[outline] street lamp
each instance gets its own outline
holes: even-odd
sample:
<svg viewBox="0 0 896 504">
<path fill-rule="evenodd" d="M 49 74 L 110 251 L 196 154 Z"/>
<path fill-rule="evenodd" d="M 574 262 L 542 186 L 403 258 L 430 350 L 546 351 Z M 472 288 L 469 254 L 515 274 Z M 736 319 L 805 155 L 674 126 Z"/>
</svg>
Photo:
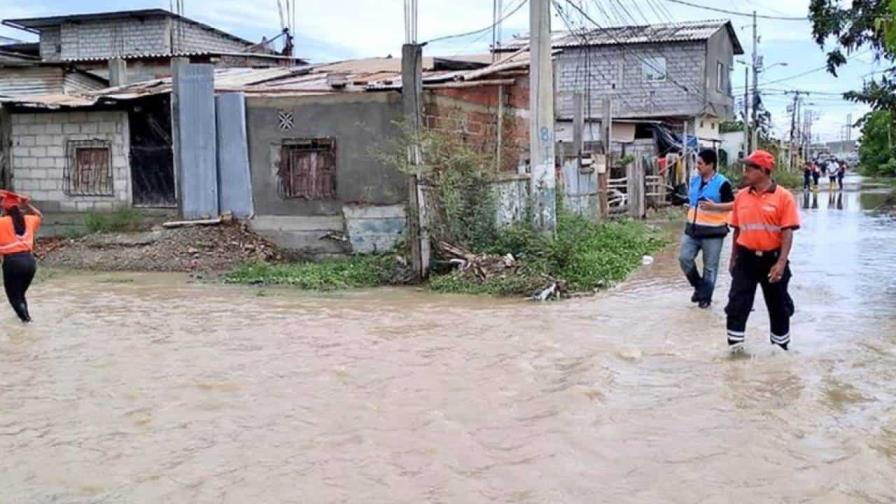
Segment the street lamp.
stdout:
<svg viewBox="0 0 896 504">
<path fill-rule="evenodd" d="M 764 72 L 776 66 L 780 66 L 785 67 L 789 66 L 789 62 L 778 62 L 763 68 L 759 71 Z"/>
</svg>

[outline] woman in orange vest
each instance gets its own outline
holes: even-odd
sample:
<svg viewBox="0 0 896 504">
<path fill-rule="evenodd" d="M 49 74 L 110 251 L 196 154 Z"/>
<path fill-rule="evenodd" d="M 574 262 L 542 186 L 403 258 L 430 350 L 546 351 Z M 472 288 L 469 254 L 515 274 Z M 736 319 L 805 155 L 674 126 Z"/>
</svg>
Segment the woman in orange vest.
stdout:
<svg viewBox="0 0 896 504">
<path fill-rule="evenodd" d="M 25 295 L 36 273 L 36 261 L 33 255 L 34 240 L 42 220 L 42 215 L 27 199 L 13 193 L 4 192 L 2 202 L 4 216 L 0 218 L 0 253 L 3 257 L 2 268 L 5 292 L 11 305 L 22 322 L 29 323 L 31 320 Z M 22 210 L 23 206 L 32 213 L 25 215 Z"/>
</svg>

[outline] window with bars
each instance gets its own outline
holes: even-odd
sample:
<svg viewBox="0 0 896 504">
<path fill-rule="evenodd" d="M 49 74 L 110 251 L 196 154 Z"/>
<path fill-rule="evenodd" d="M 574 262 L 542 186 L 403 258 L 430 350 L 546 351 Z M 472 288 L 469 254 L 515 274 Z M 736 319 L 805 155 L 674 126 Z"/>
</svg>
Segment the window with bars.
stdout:
<svg viewBox="0 0 896 504">
<path fill-rule="evenodd" d="M 109 142 L 100 140 L 74 141 L 69 140 L 67 144 L 66 164 L 63 176 L 65 193 L 69 195 L 84 196 L 114 196 L 114 191 L 111 154 L 111 146 Z"/>
<path fill-rule="evenodd" d="M 323 200 L 336 198 L 336 152 L 335 139 L 306 139 L 304 140 L 286 140 L 281 146 L 280 166 L 278 172 L 278 191 L 281 197 L 287 199 L 294 199 Z"/>
</svg>

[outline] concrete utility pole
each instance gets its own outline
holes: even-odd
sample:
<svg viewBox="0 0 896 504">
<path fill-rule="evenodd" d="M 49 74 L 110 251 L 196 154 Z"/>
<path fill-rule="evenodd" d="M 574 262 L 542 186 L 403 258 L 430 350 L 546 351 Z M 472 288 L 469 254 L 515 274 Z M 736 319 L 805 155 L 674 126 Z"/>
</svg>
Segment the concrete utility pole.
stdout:
<svg viewBox="0 0 896 504">
<path fill-rule="evenodd" d="M 757 51 L 758 41 L 757 22 L 756 11 L 753 11 L 753 45 L 752 60 L 753 82 L 753 88 L 752 97 L 753 101 L 752 120 L 753 127 L 751 147 L 754 149 L 758 148 L 758 134 L 759 130 L 758 115 L 759 94 L 758 85 L 759 55 Z"/>
<path fill-rule="evenodd" d="M 530 0 L 530 135 L 531 193 L 534 201 L 536 225 L 545 232 L 553 233 L 556 226 L 556 187 L 554 129 L 555 125 L 554 108 L 552 54 L 550 24 L 550 0 Z"/>
<path fill-rule="evenodd" d="M 790 151 L 790 164 L 793 165 L 795 157 L 795 144 L 796 126 L 797 105 L 799 98 L 799 94 L 798 90 L 794 95 L 794 99 L 793 103 L 791 107 L 791 112 L 792 116 L 791 119 L 790 142 L 789 153 Z"/>
<path fill-rule="evenodd" d="M 846 141 L 848 142 L 852 140 L 852 123 L 853 125 L 852 117 L 852 113 L 847 114 L 846 135 Z"/>
<path fill-rule="evenodd" d="M 750 111 L 749 102 L 749 67 L 745 67 L 744 106 L 744 111 L 743 122 L 744 126 L 743 153 L 744 158 L 748 156 L 750 152 L 750 128 L 749 109 Z"/>
</svg>

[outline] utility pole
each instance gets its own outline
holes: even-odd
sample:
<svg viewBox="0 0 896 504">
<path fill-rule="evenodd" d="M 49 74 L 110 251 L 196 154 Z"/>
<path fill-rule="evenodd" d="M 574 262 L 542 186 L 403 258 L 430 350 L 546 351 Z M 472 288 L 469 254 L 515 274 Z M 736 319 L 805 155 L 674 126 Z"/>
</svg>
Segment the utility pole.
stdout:
<svg viewBox="0 0 896 504">
<path fill-rule="evenodd" d="M 497 51 L 501 44 L 502 33 L 501 30 L 501 19 L 503 15 L 503 0 L 493 0 L 493 14 L 492 37 L 492 62 L 497 61 L 498 57 Z"/>
<path fill-rule="evenodd" d="M 797 105 L 799 98 L 800 94 L 798 90 L 794 95 L 794 99 L 791 108 L 791 112 L 792 116 L 791 118 L 790 141 L 790 145 L 789 149 L 790 155 L 790 163 L 792 167 L 795 164 L 794 161 L 796 157 L 795 154 L 795 145 L 796 125 Z"/>
<path fill-rule="evenodd" d="M 750 153 L 750 130 L 749 107 L 749 67 L 745 67 L 744 106 L 743 124 L 744 124 L 743 155 L 745 159 Z"/>
<path fill-rule="evenodd" d="M 405 43 L 402 47 L 402 108 L 405 125 L 409 129 L 412 139 L 411 145 L 408 145 L 408 164 L 414 169 L 408 180 L 409 227 L 408 232 L 411 251 L 412 268 L 416 277 L 422 280 L 428 273 L 431 251 L 431 247 L 425 224 L 426 220 L 424 195 L 419 185 L 422 165 L 422 155 L 418 139 L 422 128 L 422 46 L 417 41 L 417 0 L 405 0 Z"/>
<path fill-rule="evenodd" d="M 543 231 L 553 234 L 556 226 L 556 184 L 554 130 L 555 126 L 554 107 L 552 55 L 550 24 L 550 0 L 530 0 L 530 130 L 529 134 L 531 177 L 531 191 L 535 205 L 535 224 Z"/>
<path fill-rule="evenodd" d="M 852 113 L 847 114 L 846 135 L 846 141 L 849 142 L 853 139 L 851 138 L 852 134 Z"/>
<path fill-rule="evenodd" d="M 758 115 L 759 94 L 758 83 L 759 59 L 757 49 L 758 44 L 757 17 L 756 11 L 753 11 L 753 43 L 752 60 L 753 82 L 753 88 L 752 97 L 753 101 L 752 118 L 753 129 L 752 134 L 752 141 L 751 145 L 753 149 L 758 148 L 758 134 L 759 130 Z"/>
</svg>

